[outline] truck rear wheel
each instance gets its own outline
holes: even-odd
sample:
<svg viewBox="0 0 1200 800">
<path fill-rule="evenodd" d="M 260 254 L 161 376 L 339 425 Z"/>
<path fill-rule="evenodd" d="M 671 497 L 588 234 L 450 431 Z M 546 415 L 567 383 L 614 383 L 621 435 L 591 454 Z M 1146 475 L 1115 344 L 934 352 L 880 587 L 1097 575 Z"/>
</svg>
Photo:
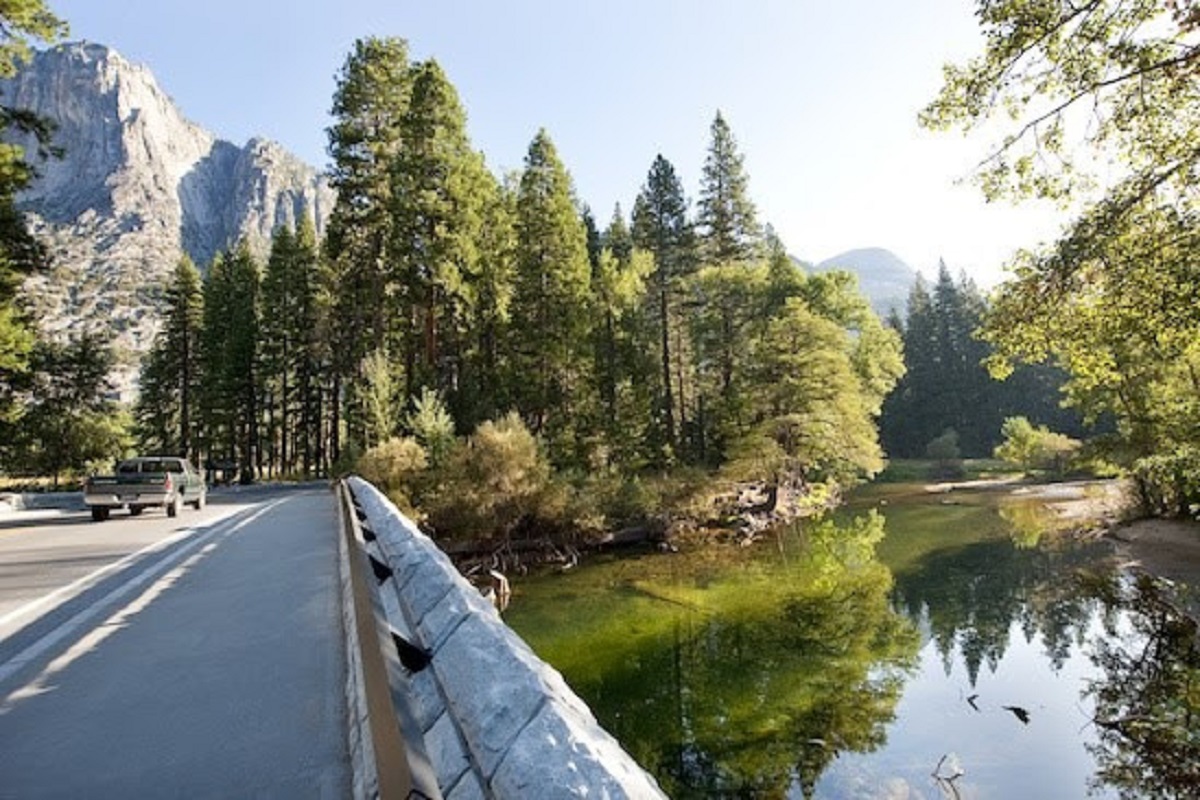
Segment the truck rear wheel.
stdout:
<svg viewBox="0 0 1200 800">
<path fill-rule="evenodd" d="M 194 508 L 198 511 L 203 509 L 206 503 L 206 494 L 202 491 L 197 497 L 193 504 Z"/>
<path fill-rule="evenodd" d="M 98 522 L 108 520 L 110 510 L 106 507 L 93 506 L 91 509 L 92 520 Z"/>
<path fill-rule="evenodd" d="M 180 495 L 175 495 L 167 506 L 166 509 L 168 517 L 176 517 L 180 511 L 181 503 Z"/>
</svg>

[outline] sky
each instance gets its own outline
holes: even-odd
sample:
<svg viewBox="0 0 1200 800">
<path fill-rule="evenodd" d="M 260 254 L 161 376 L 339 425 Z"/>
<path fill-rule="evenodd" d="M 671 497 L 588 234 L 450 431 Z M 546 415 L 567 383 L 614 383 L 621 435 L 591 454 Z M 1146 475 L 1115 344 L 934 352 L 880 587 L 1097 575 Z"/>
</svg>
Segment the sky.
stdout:
<svg viewBox="0 0 1200 800">
<path fill-rule="evenodd" d="M 982 47 L 972 0 L 592 0 L 204 0 L 46 0 L 50 8 L 71 25 L 70 39 L 100 42 L 150 69 L 187 118 L 239 145 L 255 135 L 274 139 L 317 168 L 328 166 L 326 132 L 336 77 L 355 40 L 374 35 L 406 38 L 413 59 L 436 58 L 455 85 L 466 110 L 471 141 L 497 173 L 521 168 L 528 144 L 545 127 L 573 178 L 577 193 L 603 227 L 619 202 L 627 215 L 657 153 L 672 161 L 694 205 L 714 114 L 723 113 L 742 152 L 760 222 L 772 224 L 792 254 L 814 263 L 859 247 L 885 247 L 930 277 L 940 261 L 990 287 L 1003 278 L 1003 266 L 1015 250 L 1052 238 L 1061 222 L 1051 208 L 985 203 L 978 188 L 964 180 L 987 151 L 989 139 L 923 131 L 916 116 L 940 88 L 942 64 L 966 60 Z"/>
</svg>

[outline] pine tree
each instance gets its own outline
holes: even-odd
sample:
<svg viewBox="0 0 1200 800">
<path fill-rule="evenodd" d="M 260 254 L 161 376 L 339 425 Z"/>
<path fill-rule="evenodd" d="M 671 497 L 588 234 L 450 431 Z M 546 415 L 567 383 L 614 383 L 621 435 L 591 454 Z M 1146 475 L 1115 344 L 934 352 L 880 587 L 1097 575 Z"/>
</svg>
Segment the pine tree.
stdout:
<svg viewBox="0 0 1200 800">
<path fill-rule="evenodd" d="M 139 399 L 135 411 L 140 442 L 148 450 L 174 454 L 193 459 L 197 456 L 200 439 L 198 407 L 202 381 L 201 344 L 203 321 L 203 290 L 200 273 L 186 254 L 178 262 L 171 282 L 167 287 L 164 325 L 143 365 L 139 381 Z"/>
<path fill-rule="evenodd" d="M 45 249 L 30 235 L 24 217 L 15 207 L 15 196 L 33 180 L 35 172 L 26 159 L 25 149 L 10 142 L 20 134 L 35 142 L 37 153 L 42 158 L 58 153 L 51 143 L 52 125 L 26 110 L 0 104 L 0 130 L 7 144 L 0 148 L 0 464 L 7 456 L 6 451 L 17 433 L 15 425 L 23 409 L 14 392 L 14 385 L 28 367 L 28 360 L 36 341 L 36 332 L 17 302 L 20 288 L 26 277 L 47 265 Z M 0 10 L 0 26 L 4 30 L 0 42 L 0 77 L 13 77 L 20 64 L 30 57 L 30 38 L 52 43 L 66 35 L 67 25 L 49 11 L 41 0 L 26 0 L 20 3 L 5 3 Z"/>
<path fill-rule="evenodd" d="M 127 445 L 126 433 L 115 403 L 110 399 L 112 388 L 108 379 L 115 362 L 112 346 L 98 336 L 85 334 L 63 343 L 39 342 L 31 354 L 29 370 L 18 384 L 27 408 L 18 436 L 18 461 L 36 474 L 53 476 L 56 486 L 62 472 L 83 470 L 88 463 L 119 458 Z"/>
<path fill-rule="evenodd" d="M 748 176 L 744 173 L 743 157 L 739 152 L 732 131 L 719 111 L 715 117 L 710 130 L 711 139 L 702 175 L 698 214 L 701 252 L 709 265 L 751 260 L 759 251 L 761 232 L 756 221 L 756 212 L 748 193 Z"/>
<path fill-rule="evenodd" d="M 633 249 L 631 237 L 618 208 L 607 230 L 595 238 L 601 248 L 592 272 L 592 293 L 596 324 L 593 330 L 594 350 L 594 385 L 600 402 L 598 426 L 610 454 L 627 463 L 635 459 L 642 448 L 641 443 L 629 442 L 636 432 L 647 431 L 653 399 L 647 390 L 655 374 L 655 365 L 651 352 L 654 334 L 643 313 L 647 277 L 652 270 L 652 259 L 647 252 Z"/>
<path fill-rule="evenodd" d="M 986 312 L 986 304 L 979 290 L 963 275 L 956 281 L 943 262 L 932 291 L 920 277 L 910 292 L 905 322 L 893 321 L 892 329 L 902 329 L 906 372 L 893 393 L 885 399 L 880 432 L 889 456 L 923 458 L 928 444 L 948 431 L 954 431 L 963 456 L 988 457 L 1000 440 L 1003 421 L 1009 417 L 1023 416 L 1073 436 L 1083 436 L 1084 428 L 1078 414 L 1059 407 L 1060 391 L 1066 376 L 1060 371 L 1041 365 L 1020 367 L 1004 382 L 992 380 L 984 364 L 993 349 L 975 334 Z"/>
<path fill-rule="evenodd" d="M 204 289 L 204 325 L 201 339 L 205 387 L 204 408 L 205 428 L 211 439 L 208 444 L 210 457 L 218 461 L 237 462 L 243 482 L 253 481 L 261 464 L 261 451 L 259 439 L 259 415 L 261 411 L 261 385 L 259 342 L 261 319 L 260 299 L 261 277 L 259 266 L 243 240 L 231 254 L 218 256 L 212 263 Z"/>
<path fill-rule="evenodd" d="M 679 449 L 680 433 L 687 425 L 687 395 L 693 382 L 679 310 L 680 282 L 694 270 L 695 264 L 692 231 L 687 215 L 687 202 L 682 185 L 669 161 L 659 154 L 654 161 L 634 205 L 632 237 L 634 245 L 652 254 L 654 267 L 649 279 L 648 301 L 652 306 L 647 310 L 657 332 L 656 346 L 660 370 L 657 377 L 656 396 L 657 440 L 668 452 L 668 459 Z"/>
<path fill-rule="evenodd" d="M 292 414 L 295 397 L 295 360 L 303 330 L 298 327 L 295 276 L 296 247 L 292 230 L 286 225 L 275 229 L 262 286 L 261 361 L 264 411 L 266 415 L 265 448 L 270 471 L 277 468 L 285 473 L 292 469 L 294 456 L 292 448 Z"/>
<path fill-rule="evenodd" d="M 585 230 L 576 210 L 571 180 L 546 132 L 542 129 L 530 144 L 518 192 L 516 270 L 512 308 L 513 322 L 511 334 L 513 385 L 517 406 L 535 434 L 543 435 L 550 445 L 552 457 L 563 463 L 577 456 L 582 432 L 574 428 L 588 399 L 585 388 L 589 328 L 590 274 Z"/>
<path fill-rule="evenodd" d="M 394 280 L 402 307 L 397 311 L 408 327 L 403 349 L 407 395 L 415 398 L 424 386 L 452 394 L 459 383 L 467 323 L 474 302 L 472 280 L 477 271 L 488 180 L 481 156 L 471 149 L 466 130 L 466 118 L 454 89 L 435 60 L 416 66 L 409 106 L 401 121 L 402 146 L 392 166 L 394 231 L 391 250 L 396 270 Z"/>
<path fill-rule="evenodd" d="M 477 271 L 472 283 L 473 297 L 469 328 L 469 342 L 464 356 L 463 377 L 455 406 L 456 418 L 462 430 L 473 430 L 485 420 L 497 418 L 514 407 L 515 388 L 512 380 L 516 372 L 508 368 L 505 344 L 510 326 L 517 242 L 516 215 L 519 176 L 511 175 L 501 185 L 487 172 L 483 177 L 482 224 Z"/>
<path fill-rule="evenodd" d="M 316 230 L 312 218 L 307 215 L 301 219 L 294 237 L 292 274 L 295 306 L 296 349 L 292 366 L 296 388 L 296 401 L 299 418 L 293 450 L 300 457 L 303 474 L 308 477 L 328 472 L 327 427 L 326 415 L 333 409 L 332 385 L 329 380 L 333 353 L 331 346 L 333 327 L 330 311 L 331 293 L 319 254 Z"/>
<path fill-rule="evenodd" d="M 340 73 L 332 105 L 334 124 L 328 129 L 329 151 L 332 160 L 331 183 L 339 195 L 328 224 L 324 246 L 332 269 L 331 282 L 336 289 L 334 314 L 340 322 L 332 331 L 336 336 L 331 349 L 336 355 L 334 396 L 346 398 L 350 437 L 361 439 L 363 421 L 357 402 L 362 384 L 361 365 L 369 352 L 399 336 L 386 304 L 388 295 L 385 270 L 387 245 L 393 234 L 393 192 L 392 165 L 402 145 L 401 121 L 409 103 L 412 81 L 407 44 L 402 38 L 370 38 L 357 40 Z M 340 448 L 340 419 L 333 422 L 335 454 Z"/>
</svg>

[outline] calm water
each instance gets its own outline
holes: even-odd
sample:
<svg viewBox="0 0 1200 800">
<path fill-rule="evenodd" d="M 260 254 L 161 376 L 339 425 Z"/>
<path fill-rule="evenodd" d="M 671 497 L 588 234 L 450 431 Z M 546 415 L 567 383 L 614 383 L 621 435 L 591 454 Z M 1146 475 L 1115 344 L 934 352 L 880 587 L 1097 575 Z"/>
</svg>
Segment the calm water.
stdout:
<svg viewBox="0 0 1200 800">
<path fill-rule="evenodd" d="M 1139 752 L 1114 725 L 1098 726 L 1090 720 L 1179 715 L 1176 681 L 1163 690 L 1165 669 L 1146 669 L 1150 648 L 1159 660 L 1186 662 L 1199 679 L 1194 627 L 1173 650 L 1158 642 L 1163 615 L 1138 605 L 1151 589 L 1111 571 L 1106 544 L 1079 545 L 1042 533 L 1050 524 L 1036 504 L 997 494 L 953 495 L 954 505 L 903 486 L 872 488 L 832 519 L 799 525 L 753 547 L 713 546 L 694 552 L 590 561 L 572 572 L 518 580 L 507 620 L 545 659 L 560 669 L 605 725 L 673 797 L 854 798 L 1058 798 L 1118 796 L 1117 786 L 1147 796 L 1165 796 L 1178 776 L 1179 751 L 1160 757 Z M 1185 718 L 1182 739 L 1199 738 Z"/>
</svg>

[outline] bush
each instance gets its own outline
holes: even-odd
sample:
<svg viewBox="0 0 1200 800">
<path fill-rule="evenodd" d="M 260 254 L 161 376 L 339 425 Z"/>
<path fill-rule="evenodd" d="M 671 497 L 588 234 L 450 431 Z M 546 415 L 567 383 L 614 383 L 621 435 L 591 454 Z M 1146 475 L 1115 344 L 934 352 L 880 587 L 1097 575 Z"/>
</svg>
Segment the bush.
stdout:
<svg viewBox="0 0 1200 800">
<path fill-rule="evenodd" d="M 498 421 L 483 422 L 471 437 L 456 444 L 438 473 L 437 487 L 427 504 L 429 520 L 439 532 L 487 538 L 509 535 L 522 520 L 539 516 L 544 505 L 552 501 L 549 463 L 539 443 L 514 412 Z"/>
<path fill-rule="evenodd" d="M 428 462 L 424 448 L 414 439 L 407 437 L 394 437 L 368 450 L 358 461 L 357 470 L 362 477 L 373 484 L 382 491 L 407 513 L 411 513 L 419 484 L 419 480 L 427 468 Z"/>
<path fill-rule="evenodd" d="M 932 471 L 934 477 L 943 478 L 956 478 L 961 477 L 965 474 L 963 469 L 958 434 L 953 428 L 947 428 L 943 433 L 929 442 L 926 446 L 926 456 L 936 462 Z"/>
<path fill-rule="evenodd" d="M 406 417 L 405 422 L 415 438 L 424 448 L 431 464 L 436 467 L 442 463 L 456 442 L 454 422 L 439 394 L 426 386 L 414 403 L 414 410 Z"/>
<path fill-rule="evenodd" d="M 1133 471 L 1145 510 L 1150 513 L 1167 516 L 1200 516 L 1200 448 L 1190 445 L 1181 445 L 1170 452 L 1140 459 L 1135 462 Z"/>
<path fill-rule="evenodd" d="M 1044 426 L 1034 426 L 1024 417 L 1007 417 L 1000 430 L 1005 439 L 994 451 L 995 457 L 1028 471 L 1036 469 L 1051 471 L 1060 476 L 1064 474 L 1081 447 L 1081 442 L 1059 433 L 1052 432 Z"/>
</svg>

